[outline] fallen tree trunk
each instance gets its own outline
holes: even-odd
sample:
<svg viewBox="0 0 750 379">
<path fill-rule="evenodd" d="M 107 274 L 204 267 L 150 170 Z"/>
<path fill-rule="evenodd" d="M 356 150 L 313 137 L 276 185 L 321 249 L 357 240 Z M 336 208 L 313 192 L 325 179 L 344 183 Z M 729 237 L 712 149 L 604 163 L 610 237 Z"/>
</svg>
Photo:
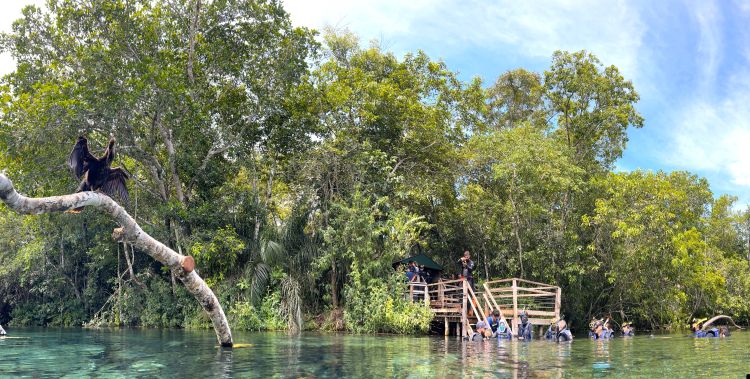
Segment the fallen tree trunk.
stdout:
<svg viewBox="0 0 750 379">
<path fill-rule="evenodd" d="M 230 328 L 224 312 L 216 296 L 199 275 L 194 271 L 195 263 L 192 257 L 179 254 L 144 232 L 132 217 L 117 203 L 106 195 L 89 191 L 66 195 L 41 198 L 30 198 L 22 196 L 15 190 L 11 181 L 4 175 L 0 174 L 0 199 L 9 207 L 20 214 L 38 214 L 64 211 L 86 206 L 92 206 L 110 215 L 121 226 L 113 231 L 113 239 L 122 242 L 128 242 L 170 268 L 175 275 L 180 279 L 190 293 L 196 298 L 211 320 L 220 344 L 225 347 L 233 347 L 233 342 Z"/>
</svg>

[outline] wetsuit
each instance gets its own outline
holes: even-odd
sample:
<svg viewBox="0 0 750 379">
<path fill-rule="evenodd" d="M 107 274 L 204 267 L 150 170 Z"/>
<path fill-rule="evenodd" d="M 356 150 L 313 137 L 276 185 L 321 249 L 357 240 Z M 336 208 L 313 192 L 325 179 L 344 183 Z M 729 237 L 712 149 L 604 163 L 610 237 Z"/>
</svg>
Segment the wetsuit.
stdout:
<svg viewBox="0 0 750 379">
<path fill-rule="evenodd" d="M 719 337 L 719 330 L 716 328 L 711 328 L 707 330 L 698 329 L 694 334 L 694 336 L 698 338 L 709 337 Z"/>
<path fill-rule="evenodd" d="M 532 339 L 532 324 L 529 322 L 519 324 L 518 337 L 521 338 L 523 337 L 524 339 L 528 340 Z"/>
<path fill-rule="evenodd" d="M 557 334 L 557 341 L 560 342 L 572 341 L 573 337 L 571 332 L 566 328 L 561 331 Z"/>
<path fill-rule="evenodd" d="M 509 330 L 505 324 L 506 323 L 503 323 L 498 325 L 498 329 L 497 330 L 493 335 L 499 339 L 512 339 L 512 335 Z"/>
<path fill-rule="evenodd" d="M 553 340 L 555 339 L 557 334 L 553 329 L 552 325 L 550 325 L 547 330 L 544 338 L 547 340 Z"/>
</svg>

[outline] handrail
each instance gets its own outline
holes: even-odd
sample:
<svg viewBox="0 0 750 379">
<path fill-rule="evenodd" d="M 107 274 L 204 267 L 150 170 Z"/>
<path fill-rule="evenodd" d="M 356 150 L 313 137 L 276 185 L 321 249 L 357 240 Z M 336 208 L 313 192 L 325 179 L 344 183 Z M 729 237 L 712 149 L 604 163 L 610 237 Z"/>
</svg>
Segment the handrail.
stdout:
<svg viewBox="0 0 750 379">
<path fill-rule="evenodd" d="M 475 300 L 478 306 L 478 299 L 477 299 L 471 286 L 467 286 L 468 291 L 469 295 L 469 299 L 471 304 L 471 308 L 474 310 L 475 316 L 476 314 L 478 320 L 486 322 L 486 318 L 485 318 L 483 313 L 478 311 L 476 307 L 475 302 Z"/>
<path fill-rule="evenodd" d="M 523 282 L 539 286 L 548 287 L 550 287 L 550 285 L 546 283 L 542 283 L 529 280 L 520 278 L 507 278 L 503 279 L 496 280 L 490 281 L 485 282 L 490 284 L 511 282 L 516 281 L 516 283 L 521 282 Z"/>
<path fill-rule="evenodd" d="M 511 326 L 508 322 L 503 313 L 503 311 L 496 302 L 494 298 L 495 297 L 489 296 L 491 303 L 494 307 L 494 309 L 496 309 L 499 311 L 501 319 L 504 321 L 510 332 L 514 336 L 513 331 Z M 487 283 L 484 283 L 485 290 L 489 290 Z M 487 292 L 484 293 L 485 299 L 487 296 Z"/>
</svg>

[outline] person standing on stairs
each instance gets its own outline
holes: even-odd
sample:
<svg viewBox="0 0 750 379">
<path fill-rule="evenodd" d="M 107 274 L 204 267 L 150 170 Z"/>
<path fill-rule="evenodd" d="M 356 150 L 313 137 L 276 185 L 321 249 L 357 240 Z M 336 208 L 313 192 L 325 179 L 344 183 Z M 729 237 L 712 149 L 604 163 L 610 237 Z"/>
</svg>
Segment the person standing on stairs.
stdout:
<svg viewBox="0 0 750 379">
<path fill-rule="evenodd" d="M 459 260 L 460 265 L 461 263 L 461 269 L 462 277 L 467 280 L 472 290 L 476 292 L 474 284 L 473 276 L 473 272 L 475 264 L 470 257 L 470 253 L 467 249 Z"/>
</svg>

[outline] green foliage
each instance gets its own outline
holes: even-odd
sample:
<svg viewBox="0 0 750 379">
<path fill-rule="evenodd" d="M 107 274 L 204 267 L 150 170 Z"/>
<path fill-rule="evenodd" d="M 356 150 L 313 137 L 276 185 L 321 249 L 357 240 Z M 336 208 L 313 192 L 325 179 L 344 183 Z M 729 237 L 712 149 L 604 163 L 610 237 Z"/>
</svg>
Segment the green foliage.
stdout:
<svg viewBox="0 0 750 379">
<path fill-rule="evenodd" d="M 300 331 L 311 320 L 357 332 L 418 333 L 428 328 L 430 311 L 403 298 L 404 285 L 390 264 L 411 254 L 425 252 L 452 273 L 458 253 L 470 249 L 477 263 L 476 276 L 484 279 L 515 276 L 562 285 L 563 311 L 574 326 L 586 323 L 592 315 L 606 314 L 651 326 L 684 323 L 690 316 L 728 313 L 750 322 L 750 209 L 738 212 L 734 198 L 712 194 L 706 181 L 688 173 L 610 172 L 626 146 L 628 129 L 645 125 L 635 106 L 640 97 L 630 81 L 586 51 L 553 53 L 549 69 L 541 73 L 518 69 L 501 74 L 487 89 L 479 78 L 464 82 L 444 64 L 419 51 L 397 56 L 375 43 L 363 47 L 353 32 L 325 30 L 321 47 L 311 29 L 295 28 L 278 0 L 174 2 L 92 0 L 51 2 L 47 8 L 28 7 L 0 44 L 19 64 L 0 84 L 0 164 L 22 193 L 33 196 L 67 194 L 77 185 L 63 164 L 76 137 L 85 133 L 96 151 L 113 135 L 118 141 L 118 163 L 132 172 L 130 212 L 147 232 L 177 251 L 195 256 L 198 271 L 217 292 L 235 329 Z M 22 216 L 2 211 L 0 215 L 0 324 L 77 325 L 92 319 L 113 325 L 167 327 L 206 327 L 210 324 L 188 293 L 157 263 L 110 241 L 112 222 L 98 214 Z"/>
<path fill-rule="evenodd" d="M 238 302 L 233 304 L 229 311 L 229 320 L 234 330 L 265 331 L 273 331 L 286 330 L 288 326 L 286 320 L 281 313 L 281 296 L 279 291 L 269 293 L 257 308 L 249 302 Z"/>
<path fill-rule="evenodd" d="M 347 329 L 356 333 L 383 333 L 418 334 L 427 332 L 433 317 L 432 311 L 424 303 L 414 303 L 405 297 L 406 286 L 403 282 L 403 274 L 395 273 L 385 280 L 381 278 L 371 280 L 365 284 L 356 283 L 346 288 L 347 308 L 344 313 L 344 317 Z"/>
</svg>

